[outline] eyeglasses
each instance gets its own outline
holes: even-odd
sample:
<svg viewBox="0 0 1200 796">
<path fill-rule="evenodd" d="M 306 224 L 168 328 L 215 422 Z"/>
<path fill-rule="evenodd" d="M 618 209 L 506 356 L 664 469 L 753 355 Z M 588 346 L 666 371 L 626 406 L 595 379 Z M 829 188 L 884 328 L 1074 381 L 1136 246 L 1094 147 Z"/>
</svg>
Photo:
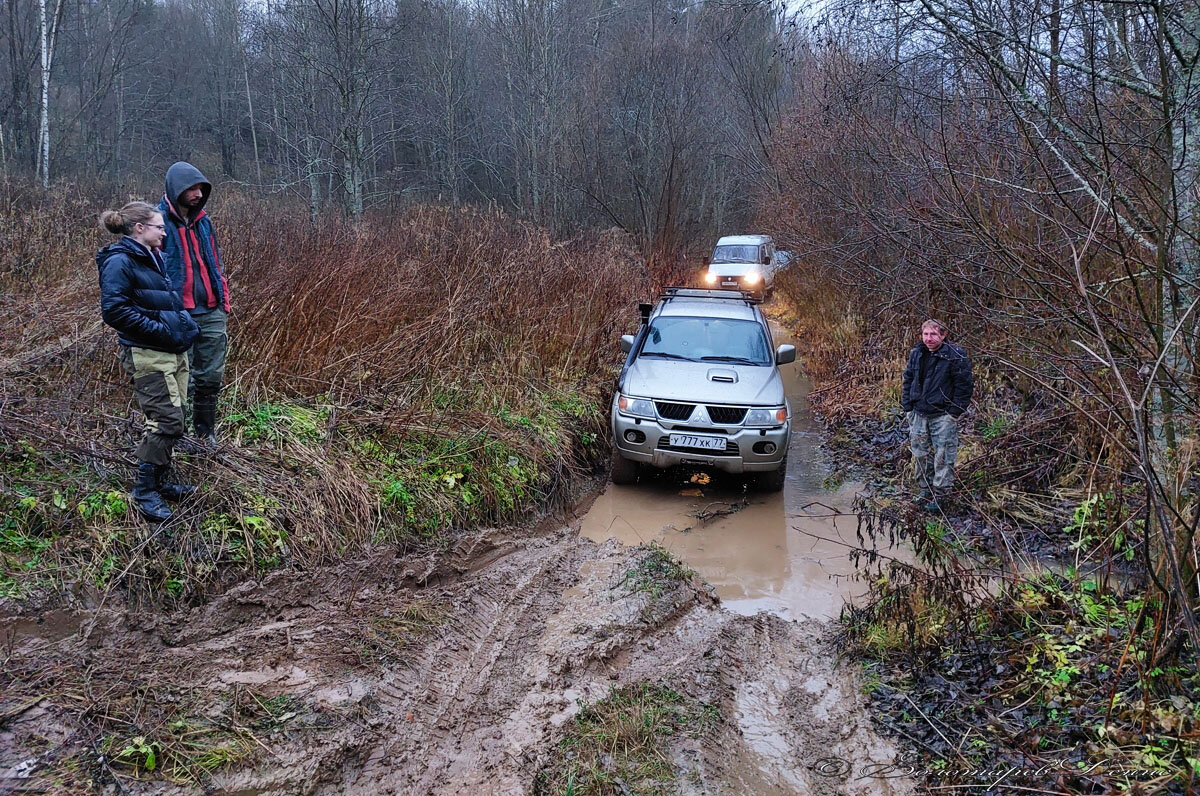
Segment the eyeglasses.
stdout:
<svg viewBox="0 0 1200 796">
<path fill-rule="evenodd" d="M 137 222 L 140 226 L 154 228 L 165 231 L 165 225 L 163 224 L 155 225 L 147 224 L 143 222 Z"/>
</svg>

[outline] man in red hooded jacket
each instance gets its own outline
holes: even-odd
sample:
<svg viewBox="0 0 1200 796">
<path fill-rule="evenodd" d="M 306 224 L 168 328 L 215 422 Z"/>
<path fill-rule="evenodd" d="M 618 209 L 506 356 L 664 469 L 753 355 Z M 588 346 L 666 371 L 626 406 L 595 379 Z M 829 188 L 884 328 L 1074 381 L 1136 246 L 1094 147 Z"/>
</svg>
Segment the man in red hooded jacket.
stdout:
<svg viewBox="0 0 1200 796">
<path fill-rule="evenodd" d="M 210 219 L 204 209 L 211 193 L 211 184 L 195 166 L 186 162 L 176 162 L 167 170 L 165 195 L 158 206 L 167 227 L 161 253 L 174 289 L 179 293 L 184 308 L 197 323 L 200 333 L 189 353 L 191 372 L 188 401 L 195 434 L 210 444 L 216 444 L 216 417 L 228 346 L 227 317 L 230 307 L 228 289 L 216 237 Z"/>
</svg>

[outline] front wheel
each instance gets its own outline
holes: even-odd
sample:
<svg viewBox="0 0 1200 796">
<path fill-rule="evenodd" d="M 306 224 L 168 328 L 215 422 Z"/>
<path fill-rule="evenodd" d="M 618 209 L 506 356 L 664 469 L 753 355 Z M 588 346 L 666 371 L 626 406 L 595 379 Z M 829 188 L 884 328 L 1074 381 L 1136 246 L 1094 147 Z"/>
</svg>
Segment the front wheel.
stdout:
<svg viewBox="0 0 1200 796">
<path fill-rule="evenodd" d="M 776 470 L 765 472 L 757 476 L 757 485 L 760 490 L 766 492 L 778 492 L 782 490 L 784 486 L 786 478 L 787 459 L 786 454 L 779 466 Z"/>
<path fill-rule="evenodd" d="M 621 485 L 628 485 L 636 483 L 639 473 L 639 463 L 627 459 L 622 456 L 618 448 L 614 445 L 612 449 L 611 474 L 611 479 L 614 484 Z"/>
</svg>

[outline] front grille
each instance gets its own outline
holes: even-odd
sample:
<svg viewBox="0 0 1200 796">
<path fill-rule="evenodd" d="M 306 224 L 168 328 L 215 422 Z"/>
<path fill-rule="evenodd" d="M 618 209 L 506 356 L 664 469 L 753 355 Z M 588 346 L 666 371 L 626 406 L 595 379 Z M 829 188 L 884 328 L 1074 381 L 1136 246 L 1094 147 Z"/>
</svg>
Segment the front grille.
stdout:
<svg viewBox="0 0 1200 796">
<path fill-rule="evenodd" d="M 719 434 L 723 435 L 727 433 L 726 429 L 709 426 L 699 426 L 678 425 L 670 427 L 673 432 L 696 432 L 704 434 Z"/>
<path fill-rule="evenodd" d="M 732 456 L 736 456 L 740 455 L 740 449 L 737 443 L 730 440 L 726 440 L 726 447 L 725 451 L 695 449 L 691 448 L 670 445 L 670 440 L 669 436 L 661 436 L 656 449 L 700 456 L 711 456 L 715 457 Z"/>
<path fill-rule="evenodd" d="M 711 419 L 714 423 L 727 424 L 733 425 L 741 423 L 747 411 L 747 407 L 717 406 L 708 406 L 707 410 Z"/>
<path fill-rule="evenodd" d="M 694 409 L 694 405 L 659 401 L 655 402 L 657 410 L 662 417 L 673 420 L 685 420 L 689 419 Z"/>
</svg>

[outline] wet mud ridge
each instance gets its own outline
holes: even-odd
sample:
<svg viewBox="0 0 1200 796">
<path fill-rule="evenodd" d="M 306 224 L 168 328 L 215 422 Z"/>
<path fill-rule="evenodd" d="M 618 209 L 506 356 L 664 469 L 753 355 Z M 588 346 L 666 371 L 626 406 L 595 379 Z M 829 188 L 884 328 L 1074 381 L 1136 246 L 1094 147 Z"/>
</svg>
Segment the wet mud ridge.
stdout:
<svg viewBox="0 0 1200 796">
<path fill-rule="evenodd" d="M 325 570 L 279 572 L 238 586 L 199 608 L 163 617 L 128 609 L 56 615 L 40 625 L 10 617 L 4 621 L 7 660 L 0 686 L 0 792 L 40 792 L 282 794 L 518 794 L 538 792 L 545 771 L 563 760 L 562 740 L 581 704 L 596 703 L 624 684 L 661 683 L 709 712 L 701 732 L 666 739 L 676 793 L 911 793 L 903 781 L 858 777 L 859 768 L 892 760 L 894 751 L 873 734 L 859 686 L 837 663 L 827 623 L 787 621 L 769 614 L 742 616 L 722 609 L 710 588 L 694 577 L 649 582 L 639 578 L 651 549 L 588 541 L 566 526 L 550 532 L 495 531 L 471 537 L 443 556 L 405 560 L 386 554 Z"/>
</svg>

